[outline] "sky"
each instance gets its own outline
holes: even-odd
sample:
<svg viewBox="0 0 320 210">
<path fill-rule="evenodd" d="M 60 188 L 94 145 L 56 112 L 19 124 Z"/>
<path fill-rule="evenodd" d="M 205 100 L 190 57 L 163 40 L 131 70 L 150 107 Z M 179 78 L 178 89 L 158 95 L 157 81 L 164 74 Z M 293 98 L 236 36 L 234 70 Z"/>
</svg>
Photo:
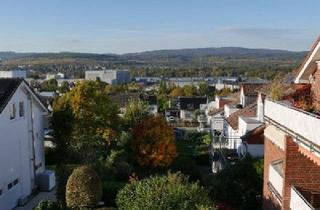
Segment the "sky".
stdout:
<svg viewBox="0 0 320 210">
<path fill-rule="evenodd" d="M 0 0 L 0 51 L 35 52 L 59 52 L 64 51 L 98 53 L 124 53 L 163 49 L 171 49 L 233 46 L 238 47 L 283 49 L 297 51 L 308 50 L 314 41 L 320 33 L 320 15 L 318 11 L 320 0 Z"/>
</svg>

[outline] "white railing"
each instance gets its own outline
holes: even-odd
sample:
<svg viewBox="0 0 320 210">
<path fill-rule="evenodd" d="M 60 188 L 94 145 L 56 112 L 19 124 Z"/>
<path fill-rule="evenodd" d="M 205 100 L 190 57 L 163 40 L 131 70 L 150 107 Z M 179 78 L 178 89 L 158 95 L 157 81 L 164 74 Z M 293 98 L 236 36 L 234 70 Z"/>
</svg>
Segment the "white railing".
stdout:
<svg viewBox="0 0 320 210">
<path fill-rule="evenodd" d="M 315 210 L 315 209 L 299 192 L 295 187 L 292 187 L 291 190 L 290 207 L 290 209 L 295 210 Z"/>
<path fill-rule="evenodd" d="M 320 118 L 312 113 L 305 112 L 289 106 L 285 104 L 268 100 L 265 100 L 265 117 L 267 120 L 271 120 L 280 125 L 286 128 L 296 134 L 311 142 L 316 145 L 320 145 Z"/>
<path fill-rule="evenodd" d="M 280 174 L 274 167 L 271 163 L 269 166 L 269 181 L 281 197 L 282 197 L 283 183 L 284 182 L 283 178 Z"/>
</svg>

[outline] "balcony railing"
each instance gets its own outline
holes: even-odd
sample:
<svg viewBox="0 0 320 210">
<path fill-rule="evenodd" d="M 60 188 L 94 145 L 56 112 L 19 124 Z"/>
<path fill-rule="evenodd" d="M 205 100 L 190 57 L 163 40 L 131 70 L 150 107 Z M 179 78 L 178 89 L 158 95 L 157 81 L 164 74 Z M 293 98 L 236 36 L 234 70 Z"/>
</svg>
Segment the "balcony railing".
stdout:
<svg viewBox="0 0 320 210">
<path fill-rule="evenodd" d="M 273 192 L 277 195 L 279 195 L 278 197 L 279 201 L 282 197 L 283 184 L 284 180 L 281 173 L 280 169 L 281 168 L 277 166 L 281 163 L 279 161 L 278 163 L 274 163 L 269 165 L 269 182 L 276 192 Z"/>
<path fill-rule="evenodd" d="M 320 155 L 320 137 L 319 139 L 320 133 L 320 120 L 319 116 L 297 109 L 284 103 L 271 101 L 266 99 L 265 104 L 265 119 L 273 124 L 279 128 L 280 128 L 294 137 L 298 142 L 303 144 L 305 147 L 309 148 L 311 152 L 316 152 Z"/>
<path fill-rule="evenodd" d="M 313 206 L 310 202 L 316 202 L 315 197 L 318 196 L 317 198 L 319 198 L 319 194 L 306 193 L 309 194 L 310 194 L 309 199 L 303 196 L 303 192 L 300 192 L 296 187 L 292 186 L 291 191 L 290 207 L 291 209 L 308 210 L 315 210 L 320 209 L 315 207 L 317 206 Z"/>
</svg>

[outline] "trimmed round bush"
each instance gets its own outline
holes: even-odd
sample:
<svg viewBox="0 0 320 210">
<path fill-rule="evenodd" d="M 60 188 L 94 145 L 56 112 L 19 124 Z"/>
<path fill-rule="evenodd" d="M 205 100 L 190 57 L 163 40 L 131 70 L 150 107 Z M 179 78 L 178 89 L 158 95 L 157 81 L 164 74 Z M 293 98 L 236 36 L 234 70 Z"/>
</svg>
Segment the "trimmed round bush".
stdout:
<svg viewBox="0 0 320 210">
<path fill-rule="evenodd" d="M 188 182 L 188 177 L 180 173 L 176 173 L 172 174 L 170 173 L 166 176 L 155 176 L 139 181 L 132 182 L 119 191 L 116 201 L 118 209 L 123 210 L 133 210 L 131 209 L 148 210 L 150 209 L 155 210 L 182 210 L 205 209 L 214 209 L 210 203 L 209 197 L 207 191 L 197 183 L 192 183 Z"/>
<path fill-rule="evenodd" d="M 100 201 L 102 194 L 102 186 L 101 181 L 96 172 L 88 166 L 82 166 L 75 169 L 70 176 L 67 182 L 66 189 L 66 201 L 67 207 L 73 209 L 77 209 L 87 207 L 93 207 Z"/>
</svg>

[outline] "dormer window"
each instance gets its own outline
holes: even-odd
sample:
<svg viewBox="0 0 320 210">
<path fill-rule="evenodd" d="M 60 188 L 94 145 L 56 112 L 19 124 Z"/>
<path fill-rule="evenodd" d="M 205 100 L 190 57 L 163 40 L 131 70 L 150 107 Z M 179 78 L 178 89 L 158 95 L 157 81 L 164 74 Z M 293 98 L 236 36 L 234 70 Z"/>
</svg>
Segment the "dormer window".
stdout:
<svg viewBox="0 0 320 210">
<path fill-rule="evenodd" d="M 16 118 L 16 108 L 15 103 L 13 103 L 10 108 L 10 120 L 12 120 Z"/>
</svg>

